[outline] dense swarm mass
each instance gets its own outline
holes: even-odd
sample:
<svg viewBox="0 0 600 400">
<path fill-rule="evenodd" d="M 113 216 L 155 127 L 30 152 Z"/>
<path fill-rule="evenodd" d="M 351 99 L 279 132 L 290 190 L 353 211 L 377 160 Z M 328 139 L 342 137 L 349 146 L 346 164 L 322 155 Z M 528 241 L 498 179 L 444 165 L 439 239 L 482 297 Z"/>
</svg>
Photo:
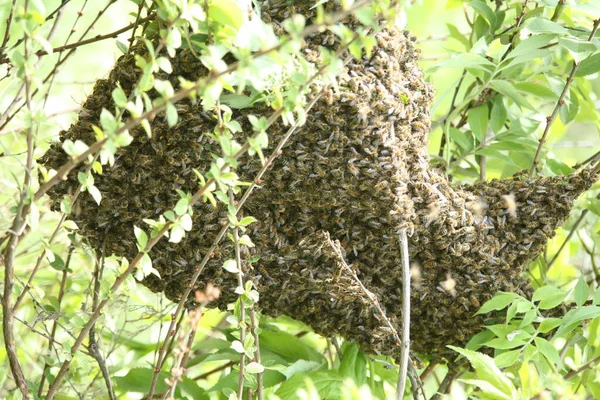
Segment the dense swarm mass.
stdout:
<svg viewBox="0 0 600 400">
<path fill-rule="evenodd" d="M 248 233 L 257 246 L 251 252 L 261 260 L 245 267 L 247 279 L 252 279 L 259 289 L 262 310 L 269 315 L 285 314 L 306 322 L 323 335 L 339 334 L 359 342 L 364 350 L 392 354 L 395 349 L 388 329 L 355 282 L 339 266 L 322 237 L 325 230 L 344 247 L 346 259 L 366 287 L 377 295 L 394 324 L 400 324 L 401 282 L 399 232 L 403 228 L 412 233 L 410 247 L 414 276 L 412 295 L 412 349 L 443 358 L 447 344 L 462 344 L 482 327 L 482 316 L 473 316 L 478 307 L 498 290 L 528 294 L 527 280 L 521 271 L 538 254 L 556 227 L 566 220 L 573 200 L 594 182 L 588 173 L 554 178 L 497 180 L 472 186 L 452 187 L 443 175 L 429 167 L 426 149 L 432 93 L 416 63 L 418 53 L 409 34 L 387 29 L 377 34 L 378 45 L 369 59 L 354 60 L 341 72 L 339 96 L 321 99 L 310 112 L 306 125 L 295 134 L 242 211 L 259 219 Z M 198 186 L 191 168 L 206 170 L 217 146 L 206 134 L 215 126 L 215 118 L 189 102 L 179 102 L 180 123 L 169 129 L 163 114 L 152 121 L 153 136 L 150 140 L 141 130 L 135 132 L 135 141 L 119 153 L 115 165 L 94 179 L 104 198 L 98 207 L 89 195 L 82 196 L 72 217 L 94 248 L 129 257 L 136 253 L 133 225 L 143 226 L 142 218 L 153 218 L 174 206 L 179 197 L 175 189 L 193 192 Z M 179 300 L 194 270 L 210 246 L 225 217 L 224 211 L 205 204 L 195 207 L 193 231 L 178 245 L 161 240 L 150 253 L 162 279 L 151 276 L 142 283 L 157 292 L 162 291 L 173 301 Z M 112 109 L 111 92 L 118 82 L 128 92 L 138 77 L 133 55 L 121 57 L 107 80 L 98 81 L 77 122 L 60 138 L 93 142 L 92 124 L 97 124 L 102 107 Z M 233 254 L 230 243 L 220 245 L 196 285 L 202 289 L 208 282 L 222 287 L 221 307 L 234 299 L 235 278 L 220 267 Z M 173 61 L 174 71 L 168 78 L 176 87 L 178 74 L 192 80 L 207 72 L 188 50 L 180 50 Z M 297 11 L 310 16 L 308 9 L 265 3 L 262 17 L 274 24 L 277 33 L 281 20 Z M 327 32 L 308 37 L 304 52 L 316 62 L 318 45 L 339 46 L 335 37 Z M 75 171 L 67 181 L 56 186 L 50 195 L 54 206 L 78 184 Z M 57 168 L 68 159 L 57 143 L 44 158 L 47 166 Z M 239 172 L 244 180 L 252 180 L 261 165 L 256 159 L 243 159 Z M 267 115 L 268 107 L 258 106 L 236 112 L 235 117 L 249 131 L 246 113 Z M 270 130 L 270 143 L 277 143 L 287 128 L 277 123 Z M 136 51 L 143 55 L 144 46 L 136 46 Z"/>
</svg>

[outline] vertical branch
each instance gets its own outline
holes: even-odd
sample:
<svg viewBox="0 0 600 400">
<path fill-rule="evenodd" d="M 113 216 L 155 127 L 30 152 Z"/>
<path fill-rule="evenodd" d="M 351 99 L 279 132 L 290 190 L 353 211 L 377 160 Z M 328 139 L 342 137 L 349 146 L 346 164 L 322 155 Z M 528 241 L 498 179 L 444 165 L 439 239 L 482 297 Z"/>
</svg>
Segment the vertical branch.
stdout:
<svg viewBox="0 0 600 400">
<path fill-rule="evenodd" d="M 115 395 L 109 372 L 104 359 L 100 352 L 98 343 L 96 339 L 96 331 L 95 333 L 96 324 L 93 324 L 89 332 L 89 342 L 88 346 L 90 354 L 97 362 L 106 386 L 110 400 L 116 400 L 116 395 Z M 99 305 L 100 283 L 102 278 L 104 267 L 105 248 L 107 237 L 105 236 L 100 260 L 97 261 L 94 273 L 93 283 L 92 304 L 91 310 L 93 310 Z"/>
<path fill-rule="evenodd" d="M 405 228 L 399 232 L 399 239 L 401 250 L 402 272 L 402 321 L 402 332 L 400 352 L 400 368 L 396 395 L 398 400 L 402 399 L 405 390 L 410 348 L 410 265 L 408 249 L 408 242 Z"/>
<path fill-rule="evenodd" d="M 60 310 L 65 291 L 68 274 L 68 271 L 74 247 L 70 247 L 69 250 L 63 271 L 58 295 L 57 298 L 58 308 L 59 313 Z M 45 363 L 41 376 L 41 378 L 38 389 L 38 397 L 42 396 L 44 386 L 47 372 L 51 366 L 47 363 Z M 56 331 L 58 326 L 57 320 L 54 320 L 52 325 L 50 337 L 48 343 L 48 349 L 50 352 L 54 348 Z M 16 303 L 13 309 L 16 309 L 18 303 Z"/>
<path fill-rule="evenodd" d="M 33 155 L 35 143 L 34 137 L 33 124 L 27 128 L 27 151 L 24 180 L 19 202 L 10 232 L 8 244 L 5 253 L 5 266 L 4 291 L 2 301 L 3 315 L 2 319 L 3 325 L 3 335 L 10 369 L 16 384 L 25 399 L 29 399 L 30 397 L 27 385 L 17 353 L 14 336 L 14 311 L 12 305 L 12 299 L 14 283 L 14 266 L 16 249 L 20 238 L 27 224 L 26 219 L 32 200 L 29 195 L 29 187 L 31 183 L 31 172 L 33 165 Z M 31 70 L 26 67 L 23 79 L 25 88 L 26 104 L 29 114 L 33 114 L 31 99 Z M 24 37 L 24 56 L 26 60 L 29 56 L 29 36 Z M 26 0 L 24 7 L 27 12 L 30 1 Z"/>
<path fill-rule="evenodd" d="M 261 358 L 260 349 L 259 334 L 257 333 L 258 325 L 258 321 L 255 309 L 251 307 L 250 311 L 251 327 L 252 334 L 254 338 L 256 348 L 254 357 L 256 362 L 262 365 Z M 257 400 L 263 400 L 263 372 L 259 372 L 257 375 Z"/>
<path fill-rule="evenodd" d="M 235 252 L 235 260 L 237 268 L 237 275 L 238 287 L 240 290 L 244 290 L 243 272 L 242 268 L 240 252 L 239 233 L 239 227 L 235 226 L 233 230 L 233 237 Z M 245 304 L 241 296 L 238 300 L 240 303 L 240 319 L 239 323 L 240 335 L 240 341 L 243 346 L 245 345 L 246 315 Z M 242 400 L 246 357 L 245 352 L 242 352 L 240 357 L 238 389 L 237 390 L 238 400 Z M 230 189 L 230 200 L 233 205 L 233 195 Z"/>
</svg>

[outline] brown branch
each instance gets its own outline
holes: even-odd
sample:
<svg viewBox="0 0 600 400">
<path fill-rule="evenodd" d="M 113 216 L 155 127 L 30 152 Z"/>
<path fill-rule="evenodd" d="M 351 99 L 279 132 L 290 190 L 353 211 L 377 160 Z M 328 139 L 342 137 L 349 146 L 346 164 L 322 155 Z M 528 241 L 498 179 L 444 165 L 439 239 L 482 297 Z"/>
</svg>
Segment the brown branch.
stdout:
<svg viewBox="0 0 600 400">
<path fill-rule="evenodd" d="M 559 256 L 566 245 L 570 240 L 585 217 L 590 210 L 586 209 L 581 212 L 579 217 L 574 224 L 569 233 L 565 239 L 556 253 L 548 264 L 546 269 L 546 273 L 548 272 Z M 600 198 L 600 194 L 599 196 L 596 198 Z"/>
<path fill-rule="evenodd" d="M 575 60 L 573 60 L 573 66 L 570 74 L 568 78 L 551 115 L 546 118 L 546 125 L 543 133 L 540 139 L 529 173 L 529 177 L 532 177 L 538 164 L 542 149 L 550 129 L 560 108 L 564 103 L 564 98 L 575 76 L 580 64 Z M 588 38 L 588 41 L 592 41 L 600 25 L 600 18 L 594 21 L 592 30 Z"/>
<path fill-rule="evenodd" d="M 6 20 L 6 24 L 4 36 L 1 44 L 0 45 L 0 50 L 3 54 L 5 52 L 5 48 L 10 37 L 10 30 L 13 18 L 13 15 L 16 3 L 16 0 L 13 0 L 11 6 L 9 13 L 9 14 Z"/>
<path fill-rule="evenodd" d="M 141 23 L 148 21 L 156 17 L 152 14 L 148 16 L 140 19 L 124 27 L 110 33 L 102 35 L 98 35 L 92 38 L 82 40 L 72 43 L 54 48 L 52 53 L 62 52 L 66 50 L 75 49 L 81 46 L 101 41 L 112 38 L 116 38 L 120 34 L 126 32 L 134 28 Z M 42 49 L 35 53 L 36 56 L 41 56 L 49 54 L 47 51 Z M 9 61 L 8 57 L 3 57 L 5 58 L 0 58 L 0 65 Z"/>
<path fill-rule="evenodd" d="M 236 365 L 237 361 L 229 361 L 227 363 L 213 369 L 194 378 L 191 378 L 195 381 L 205 379 L 210 376 L 216 373 L 224 370 L 235 365 Z"/>
<path fill-rule="evenodd" d="M 116 397 L 113 386 L 111 381 L 109 372 L 104 359 L 99 349 L 99 345 L 96 338 L 96 334 L 95 330 L 96 326 L 94 323 L 89 331 L 88 348 L 91 355 L 97 362 L 104 381 L 108 392 L 108 396 L 110 400 L 116 400 Z M 106 240 L 106 236 L 105 238 L 101 253 L 100 260 L 97 260 L 93 276 L 92 303 L 92 309 L 96 308 L 98 304 L 100 291 L 100 283 L 102 279 L 104 267 L 104 263 Z"/>
<path fill-rule="evenodd" d="M 15 278 L 14 271 L 15 254 L 21 235 L 27 224 L 26 217 L 30 207 L 29 203 L 31 200 L 28 194 L 33 164 L 33 155 L 35 144 L 33 124 L 27 130 L 27 152 L 24 179 L 16 214 L 12 224 L 4 257 L 5 261 L 4 294 L 2 300 L 2 309 L 3 335 L 10 369 L 16 384 L 25 399 L 29 399 L 30 397 L 27 385 L 17 353 L 14 336 L 14 318 L 15 314 L 11 303 Z M 30 71 L 25 70 L 24 83 L 26 99 L 25 103 L 30 114 L 32 114 Z M 25 36 L 24 45 L 24 56 L 26 60 L 29 56 L 28 49 L 29 40 Z M 24 9 L 27 11 L 27 2 Z"/>
<path fill-rule="evenodd" d="M 568 380 L 574 377 L 580 373 L 588 369 L 598 362 L 600 362 L 600 356 L 597 356 L 579 368 L 575 370 L 573 370 L 564 375 L 564 380 Z"/>
</svg>

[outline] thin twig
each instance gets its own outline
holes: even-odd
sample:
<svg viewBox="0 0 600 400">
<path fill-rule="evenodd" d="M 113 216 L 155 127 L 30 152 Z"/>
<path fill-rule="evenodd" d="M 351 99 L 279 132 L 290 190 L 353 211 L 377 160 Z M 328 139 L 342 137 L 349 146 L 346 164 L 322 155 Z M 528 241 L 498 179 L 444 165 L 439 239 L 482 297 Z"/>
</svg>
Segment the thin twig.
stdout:
<svg viewBox="0 0 600 400">
<path fill-rule="evenodd" d="M 57 295 L 58 310 L 60 313 L 61 306 L 65 291 L 69 268 L 74 248 L 72 245 L 69 249 L 62 275 L 58 296 Z M 38 397 L 42 396 L 47 371 L 52 366 L 45 362 L 41 376 L 40 382 L 38 386 Z M 52 325 L 51 332 L 48 344 L 48 349 L 50 352 L 54 348 L 55 340 L 56 333 L 58 325 L 57 321 L 55 320 Z M 16 309 L 19 300 L 16 301 L 14 309 Z"/>
<path fill-rule="evenodd" d="M 262 365 L 261 359 L 260 348 L 260 344 L 258 330 L 258 320 L 254 306 L 250 310 L 251 331 L 254 338 L 256 349 L 254 355 L 255 360 L 258 364 Z M 257 400 L 263 400 L 263 372 L 259 372 L 257 375 Z"/>
<path fill-rule="evenodd" d="M 569 232 L 567 236 L 556 253 L 548 264 L 546 269 L 546 273 L 548 272 L 555 262 L 574 234 L 576 233 L 579 226 L 589 211 L 588 209 L 583 209 L 579 217 L 575 222 Z M 600 194 L 599 196 L 596 198 L 600 198 Z"/>
<path fill-rule="evenodd" d="M 407 373 L 409 361 L 410 341 L 410 265 L 408 247 L 408 241 L 405 228 L 399 232 L 399 241 L 401 250 L 402 272 L 402 334 L 400 352 L 400 368 L 396 395 L 398 400 L 403 398 L 406 382 Z"/>
<path fill-rule="evenodd" d="M 95 330 L 96 326 L 94 323 L 89 332 L 89 340 L 88 347 L 91 355 L 96 360 L 108 391 L 109 400 L 116 400 L 116 395 L 115 395 L 109 372 L 104 359 L 99 349 L 99 345 L 96 339 L 96 334 Z M 107 234 L 105 234 L 105 238 L 103 243 L 100 260 L 97 260 L 93 276 L 92 301 L 92 305 L 91 309 L 95 309 L 98 305 L 100 292 L 100 284 L 102 279 L 104 267 L 105 247 L 106 246 Z"/>
<path fill-rule="evenodd" d="M 237 270 L 237 280 L 238 286 L 242 291 L 244 288 L 243 273 L 243 269 L 241 261 L 239 237 L 239 227 L 235 226 L 233 230 L 233 236 L 235 259 Z M 242 400 L 243 393 L 246 356 L 244 350 L 240 356 L 238 385 L 237 392 L 238 400 Z M 245 305 L 243 301 L 240 307 L 239 330 L 239 340 L 243 347 L 245 343 L 246 323 L 246 318 Z M 233 194 L 231 190 L 229 191 L 230 201 L 233 205 Z"/>
<path fill-rule="evenodd" d="M 585 364 L 579 368 L 575 370 L 573 370 L 564 375 L 564 380 L 568 380 L 572 378 L 582 372 L 590 368 L 595 364 L 599 362 L 600 362 L 600 356 L 597 356 L 589 361 Z"/>
<path fill-rule="evenodd" d="M 550 116 L 546 117 L 546 126 L 540 139 L 529 173 L 529 177 L 532 177 L 537 167 L 543 146 L 546 140 L 552 125 L 560 108 L 564 103 L 564 98 L 575 76 L 580 64 L 575 60 L 573 60 L 573 66 L 570 74 L 555 106 Z M 594 21 L 592 30 L 588 38 L 588 41 L 592 41 L 600 25 L 600 18 Z"/>
</svg>

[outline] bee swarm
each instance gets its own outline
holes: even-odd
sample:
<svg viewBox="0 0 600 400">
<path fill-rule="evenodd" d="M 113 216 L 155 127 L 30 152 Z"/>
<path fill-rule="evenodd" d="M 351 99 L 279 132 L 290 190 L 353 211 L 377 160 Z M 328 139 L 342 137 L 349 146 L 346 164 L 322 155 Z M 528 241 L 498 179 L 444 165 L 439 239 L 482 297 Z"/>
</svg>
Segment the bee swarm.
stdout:
<svg viewBox="0 0 600 400">
<path fill-rule="evenodd" d="M 418 53 L 409 34 L 386 29 L 376 35 L 378 44 L 370 59 L 352 60 L 342 71 L 339 78 L 340 96 L 320 99 L 308 115 L 306 124 L 292 138 L 244 207 L 243 213 L 258 219 L 247 232 L 256 245 L 244 259 L 257 255 L 261 260 L 245 267 L 246 279 L 251 279 L 260 291 L 260 308 L 268 315 L 286 314 L 307 323 L 324 336 L 339 334 L 360 343 L 364 351 L 394 354 L 397 350 L 386 324 L 353 279 L 342 271 L 322 237 L 325 230 L 344 247 L 346 260 L 366 287 L 376 295 L 394 325 L 399 327 L 401 316 L 401 266 L 398 233 L 402 228 L 412 233 L 409 244 L 413 272 L 411 334 L 413 351 L 444 358 L 447 344 L 462 345 L 482 328 L 483 316 L 473 316 L 479 307 L 499 290 L 530 294 L 523 268 L 541 252 L 546 241 L 567 218 L 574 199 L 591 186 L 595 178 L 584 172 L 578 175 L 530 180 L 520 177 L 459 187 L 451 186 L 443 175 L 429 167 L 427 148 L 429 109 L 433 94 L 417 65 Z M 176 189 L 194 193 L 198 184 L 192 168 L 206 171 L 218 146 L 205 134 L 214 128 L 215 118 L 188 101 L 178 103 L 179 123 L 170 129 L 162 113 L 152 121 L 152 139 L 138 128 L 133 143 L 119 152 L 114 166 L 94 178 L 103 198 L 99 207 L 87 193 L 79 197 L 72 217 L 93 248 L 131 258 L 137 253 L 132 225 L 143 226 L 142 218 L 154 218 L 173 207 L 179 198 Z M 162 239 L 151 252 L 154 266 L 162 278 L 151 275 L 142 282 L 150 289 L 178 301 L 225 219 L 225 209 L 199 203 L 193 214 L 194 228 L 181 243 L 174 244 Z M 75 125 L 61 134 L 61 138 L 94 143 L 92 124 L 98 125 L 101 108 L 115 109 L 110 95 L 118 81 L 128 94 L 140 75 L 133 55 L 122 56 L 108 78 L 98 81 Z M 196 285 L 201 290 L 210 283 L 223 289 L 217 304 L 221 308 L 235 299 L 236 276 L 221 269 L 224 260 L 232 258 L 233 246 L 226 240 L 216 250 Z M 162 77 L 178 87 L 177 75 L 193 80 L 208 72 L 188 50 L 180 50 L 172 61 L 173 73 Z M 279 22 L 296 12 L 310 16 L 306 6 L 292 6 L 264 3 L 262 16 L 280 31 Z M 58 208 L 63 196 L 78 187 L 77 170 L 50 192 L 53 207 Z M 306 54 L 321 44 L 334 49 L 339 45 L 334 35 L 325 31 L 306 38 Z M 237 171 L 243 180 L 251 181 L 261 166 L 257 158 L 243 158 Z M 57 168 L 69 160 L 57 142 L 42 160 L 48 167 Z M 234 117 L 251 133 L 246 114 L 269 115 L 267 105 L 234 111 Z M 277 143 L 288 128 L 277 122 L 269 131 L 271 144 Z M 133 47 L 140 55 L 146 54 L 143 43 Z"/>
</svg>

